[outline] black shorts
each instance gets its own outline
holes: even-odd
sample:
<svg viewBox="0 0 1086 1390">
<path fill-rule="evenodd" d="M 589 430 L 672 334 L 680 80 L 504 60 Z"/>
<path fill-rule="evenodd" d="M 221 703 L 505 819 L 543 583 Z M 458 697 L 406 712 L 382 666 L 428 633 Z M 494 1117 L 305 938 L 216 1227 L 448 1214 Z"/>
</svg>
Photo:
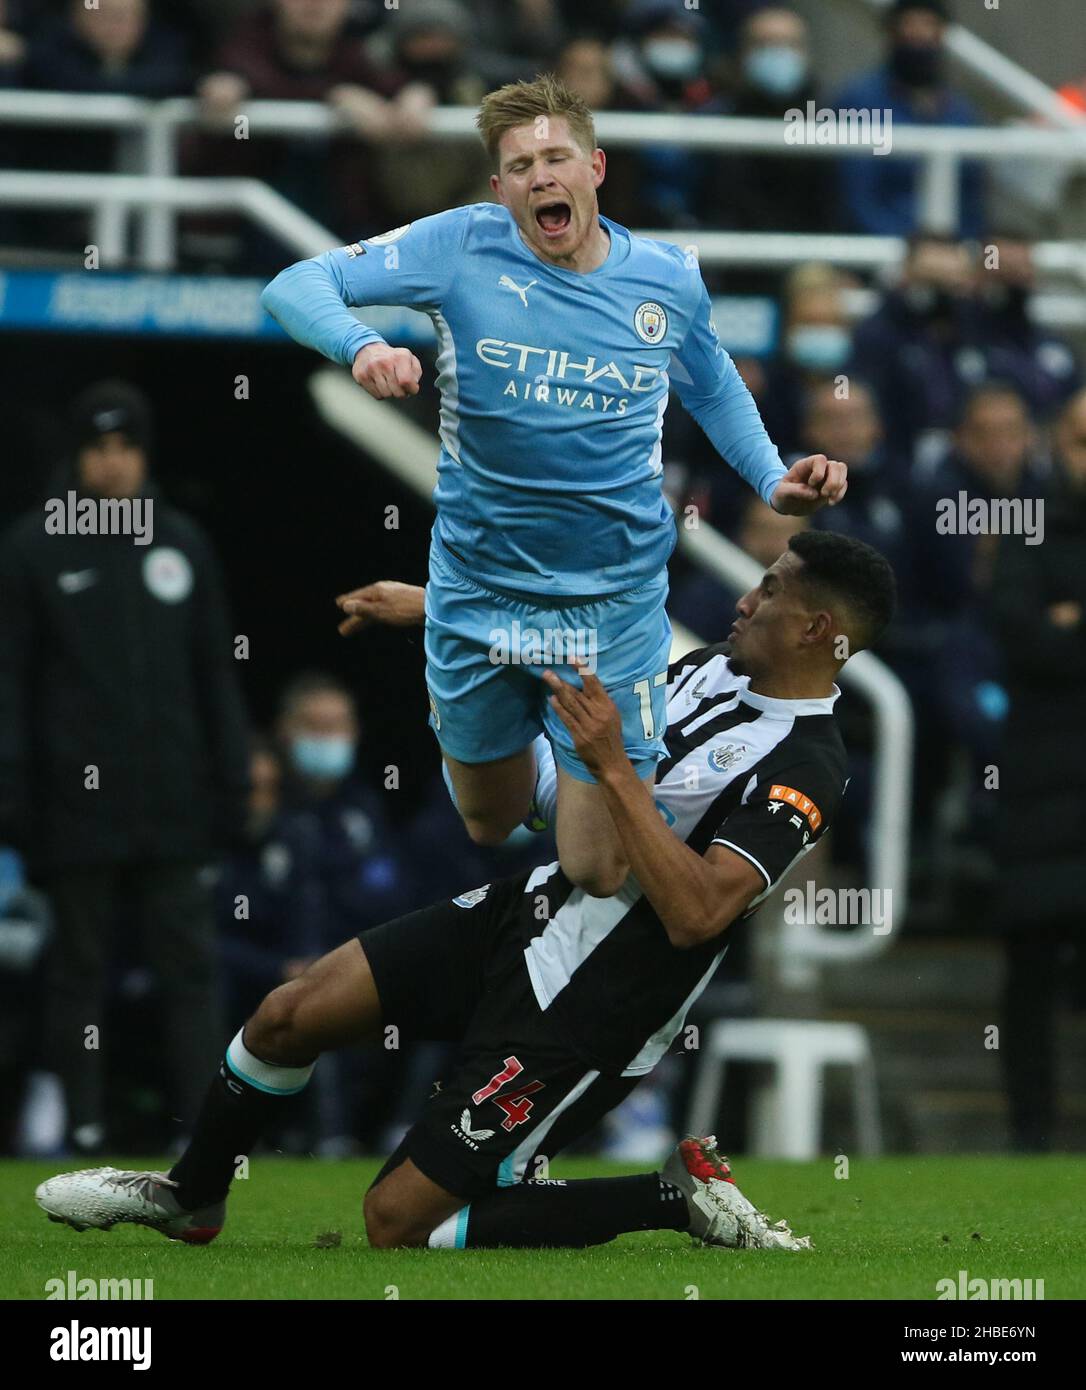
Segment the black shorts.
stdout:
<svg viewBox="0 0 1086 1390">
<path fill-rule="evenodd" d="M 382 1002 L 382 1028 L 397 1027 L 401 1041 L 451 1041 L 461 1045 L 454 1075 L 439 1083 L 422 1113 L 376 1181 L 408 1156 L 428 1178 L 453 1194 L 469 1200 L 525 1179 L 547 1177 L 547 1159 L 590 1130 L 631 1092 L 640 1077 L 604 1076 L 566 1045 L 538 1005 L 526 969 L 518 920 L 527 873 L 456 898 L 417 911 L 359 935 Z"/>
</svg>

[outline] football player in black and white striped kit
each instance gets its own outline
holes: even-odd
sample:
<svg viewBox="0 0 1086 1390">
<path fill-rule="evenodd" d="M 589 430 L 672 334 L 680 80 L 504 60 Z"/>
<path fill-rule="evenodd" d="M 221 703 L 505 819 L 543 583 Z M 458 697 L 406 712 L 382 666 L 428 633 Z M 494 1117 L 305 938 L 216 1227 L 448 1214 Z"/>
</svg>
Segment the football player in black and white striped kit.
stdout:
<svg viewBox="0 0 1086 1390">
<path fill-rule="evenodd" d="M 40 1185 L 36 1198 L 49 1215 L 80 1228 L 134 1220 L 191 1243 L 207 1243 L 220 1231 L 237 1154 L 249 1153 L 286 1098 L 304 1088 L 321 1051 L 380 1038 L 391 1024 L 405 1040 L 454 1041 L 460 1048 L 455 1074 L 443 1081 L 365 1196 L 369 1242 L 382 1247 L 585 1247 L 634 1230 L 674 1229 L 714 1245 L 799 1249 L 810 1243 L 759 1212 L 739 1191 L 711 1136 L 683 1140 L 658 1173 L 565 1181 L 539 1178 L 547 1160 L 594 1127 L 666 1053 L 725 950 L 729 925 L 752 912 L 799 857 L 812 850 L 832 824 L 847 782 L 847 758 L 834 716 L 837 673 L 848 656 L 874 642 L 893 614 L 895 585 L 889 565 L 876 550 L 844 536 L 814 531 L 799 534 L 738 606 L 729 640 L 683 656 L 667 673 L 667 754 L 650 789 L 626 758 L 617 708 L 594 675 L 582 671 L 580 686 L 547 672 L 552 701 L 606 797 L 631 872 L 617 895 L 597 899 L 572 886 L 556 862 L 479 888 L 365 932 L 271 993 L 229 1046 L 188 1148 L 169 1174 L 101 1169 L 61 1175 Z M 385 581 L 341 599 L 346 633 L 370 619 L 401 624 L 422 620 L 422 590 Z"/>
</svg>

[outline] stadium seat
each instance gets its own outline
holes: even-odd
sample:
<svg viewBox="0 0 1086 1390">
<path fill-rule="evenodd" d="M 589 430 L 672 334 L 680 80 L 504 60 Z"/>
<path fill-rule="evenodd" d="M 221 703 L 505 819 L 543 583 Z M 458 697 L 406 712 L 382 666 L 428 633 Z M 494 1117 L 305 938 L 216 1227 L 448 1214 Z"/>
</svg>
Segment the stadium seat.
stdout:
<svg viewBox="0 0 1086 1390">
<path fill-rule="evenodd" d="M 870 1156 L 881 1152 L 882 1142 L 874 1064 L 866 1029 L 854 1023 L 786 1019 L 735 1019 L 719 1021 L 708 1028 L 691 1100 L 686 1131 L 702 1135 L 715 1127 L 726 1067 L 733 1062 L 770 1063 L 775 1069 L 774 1083 L 766 1105 L 757 1108 L 751 1150 L 759 1155 L 804 1160 L 818 1157 L 821 1132 L 822 1069 L 833 1064 L 850 1067 L 852 1100 L 858 1150 Z"/>
</svg>

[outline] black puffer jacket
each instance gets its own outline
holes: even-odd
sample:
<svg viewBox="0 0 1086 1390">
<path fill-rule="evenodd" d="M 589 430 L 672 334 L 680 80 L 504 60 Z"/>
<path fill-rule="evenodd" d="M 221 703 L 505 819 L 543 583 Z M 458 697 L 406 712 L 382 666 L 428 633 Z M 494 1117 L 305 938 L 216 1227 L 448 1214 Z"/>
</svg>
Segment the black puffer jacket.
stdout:
<svg viewBox="0 0 1086 1390">
<path fill-rule="evenodd" d="M 130 535 L 47 535 L 44 508 L 24 515 L 0 541 L 0 840 L 17 845 L 37 870 L 147 859 L 201 857 L 233 836 L 243 821 L 248 783 L 248 732 L 218 568 L 210 543 L 197 525 L 147 491 L 154 502 L 152 543 L 138 546 Z M 98 789 L 86 787 L 89 766 L 98 768 Z"/>
</svg>

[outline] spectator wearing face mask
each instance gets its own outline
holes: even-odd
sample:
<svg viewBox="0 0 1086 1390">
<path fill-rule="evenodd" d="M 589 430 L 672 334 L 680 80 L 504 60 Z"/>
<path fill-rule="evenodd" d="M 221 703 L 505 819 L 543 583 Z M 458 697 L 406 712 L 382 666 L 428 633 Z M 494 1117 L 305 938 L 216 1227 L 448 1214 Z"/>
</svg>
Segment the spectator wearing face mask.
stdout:
<svg viewBox="0 0 1086 1390">
<path fill-rule="evenodd" d="M 706 224 L 744 231 L 793 232 L 819 232 L 830 229 L 835 209 L 834 174 L 830 161 L 803 157 L 766 158 L 761 152 L 715 157 L 702 214 Z M 733 88 L 727 108 L 730 115 L 783 121 L 786 112 L 794 108 L 805 110 L 807 101 L 820 99 L 812 76 L 808 26 L 803 18 L 788 7 L 776 6 L 755 12 L 742 27 Z"/>
<path fill-rule="evenodd" d="M 1034 415 L 1043 422 L 1051 419 L 1082 384 L 1082 376 L 1073 350 L 1061 337 L 1033 321 L 1029 306 L 1036 284 L 1032 246 L 1027 238 L 1011 234 L 991 236 L 984 248 L 983 261 L 977 273 L 983 344 L 989 377 L 1013 382 L 1026 398 Z"/>
<path fill-rule="evenodd" d="M 966 126 L 977 124 L 973 105 L 946 79 L 944 42 L 949 15 L 945 0 L 895 0 L 886 13 L 887 55 L 884 66 L 849 83 L 832 104 L 832 108 L 892 112 L 894 125 Z M 843 152 L 838 164 L 841 194 L 850 224 L 858 231 L 873 235 L 910 236 L 920 228 L 920 190 L 923 165 L 921 160 L 876 154 L 868 147 L 856 153 Z M 957 232 L 962 237 L 979 237 L 984 224 L 982 178 L 978 166 L 967 161 L 962 164 L 959 186 L 960 217 Z"/>
<path fill-rule="evenodd" d="M 419 904 L 412 878 L 389 832 L 380 794 L 365 784 L 358 771 L 360 728 L 353 698 L 344 686 L 330 676 L 317 673 L 299 675 L 283 693 L 277 727 L 284 767 L 282 806 L 274 826 L 274 845 L 287 866 L 282 890 L 286 897 L 285 960 L 297 974 L 313 960 L 379 922 L 396 919 Z M 308 1118 L 311 1141 L 320 1155 L 335 1156 L 352 1151 L 357 1139 L 358 1096 L 362 1090 L 383 1096 L 389 1089 L 400 1055 L 380 1048 L 358 1048 L 337 1055 L 338 1063 L 319 1084 Z M 370 1113 L 378 1113 L 373 1099 Z"/>
<path fill-rule="evenodd" d="M 765 392 L 760 404 L 768 432 L 782 453 L 798 453 L 802 444 L 802 427 L 809 395 L 818 386 L 844 373 L 851 351 L 851 331 L 843 296 L 846 281 L 839 271 L 819 262 L 796 267 L 786 282 L 783 300 L 783 320 L 777 357 L 767 368 Z"/>
<path fill-rule="evenodd" d="M 283 693 L 277 730 L 284 764 L 282 806 L 277 835 L 289 848 L 292 867 L 292 953 L 302 959 L 319 955 L 370 925 L 396 916 L 412 904 L 404 868 L 394 850 L 380 794 L 367 787 L 357 768 L 360 731 L 353 697 L 337 680 L 317 673 L 299 676 Z"/>
<path fill-rule="evenodd" d="M 705 73 L 707 25 L 698 11 L 687 7 L 683 0 L 633 0 L 624 19 L 629 38 L 617 42 L 613 50 L 614 72 L 642 110 L 683 114 L 722 113 L 725 105 Z M 642 227 L 679 228 L 696 226 L 705 200 L 705 185 L 709 163 L 702 152 L 677 146 L 647 146 L 640 149 L 639 172 L 642 188 Z"/>
<path fill-rule="evenodd" d="M 923 234 L 912 239 L 904 263 L 901 284 L 885 294 L 877 310 L 855 328 L 852 353 L 846 371 L 860 375 L 873 386 L 888 436 L 920 471 L 929 470 L 945 452 L 966 395 L 988 378 L 983 322 L 975 298 L 975 274 L 970 250 L 955 238 Z"/>
<path fill-rule="evenodd" d="M 434 105 L 476 107 L 486 92 L 486 84 L 472 68 L 477 30 L 472 17 L 458 0 L 414 0 L 391 14 L 386 25 L 371 42 L 368 49 L 375 65 L 395 74 L 405 102 L 409 100 L 422 126 Z M 474 137 L 456 144 L 420 135 L 403 144 L 375 144 L 370 160 L 375 186 L 390 223 L 400 225 L 454 206 L 493 200 L 489 185 L 490 166 L 483 145 Z"/>
</svg>

